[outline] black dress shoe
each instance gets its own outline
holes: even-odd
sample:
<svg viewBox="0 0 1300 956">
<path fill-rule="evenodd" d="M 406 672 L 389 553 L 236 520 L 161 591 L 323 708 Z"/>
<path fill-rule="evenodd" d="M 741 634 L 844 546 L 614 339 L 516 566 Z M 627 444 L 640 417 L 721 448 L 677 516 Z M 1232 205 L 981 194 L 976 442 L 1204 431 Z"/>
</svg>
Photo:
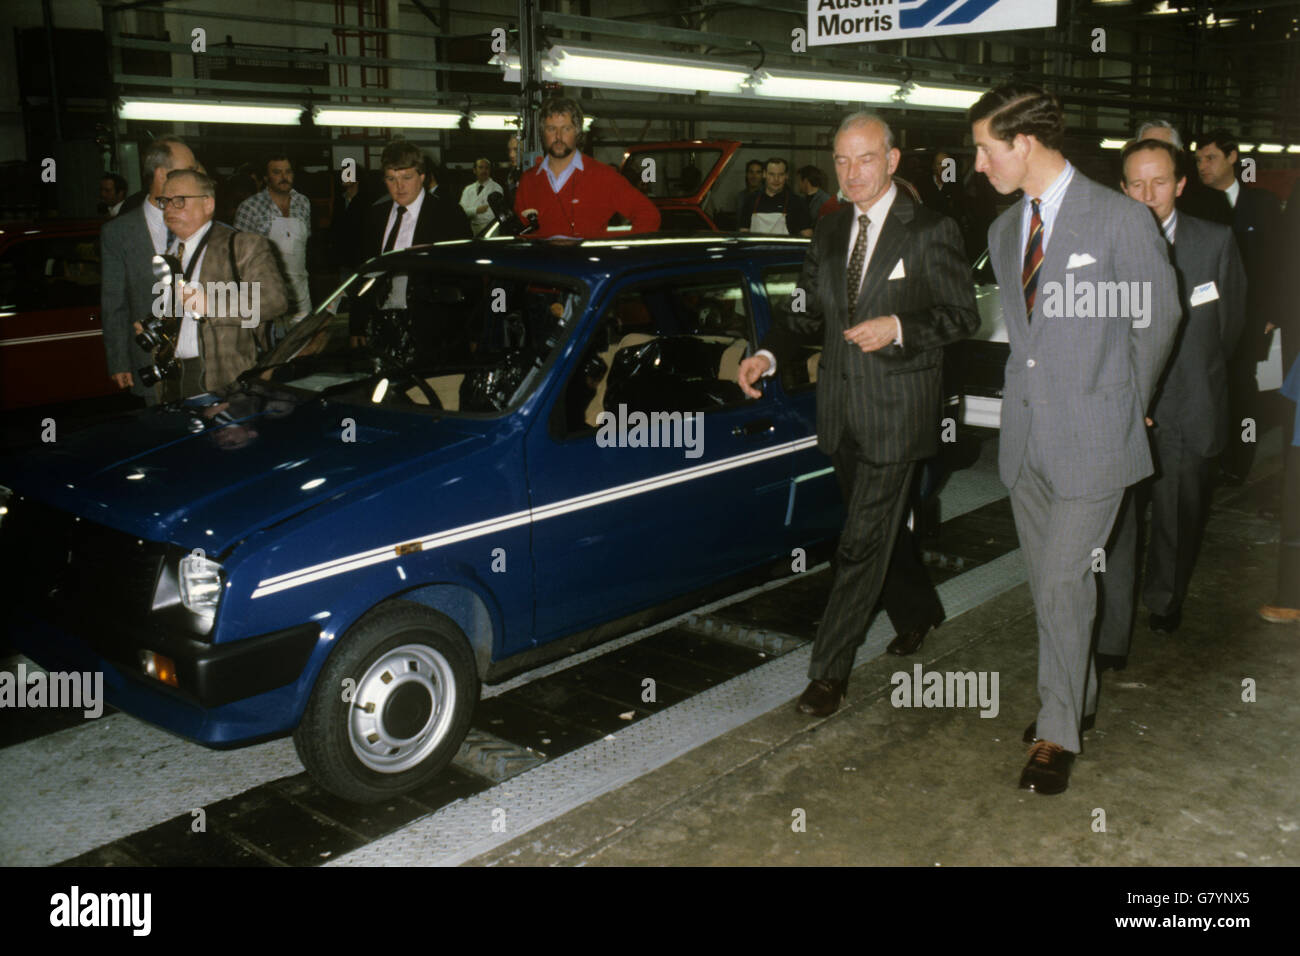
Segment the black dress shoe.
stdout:
<svg viewBox="0 0 1300 956">
<path fill-rule="evenodd" d="M 844 698 L 845 681 L 830 679 L 813 679 L 799 699 L 797 708 L 800 713 L 820 717 L 832 715 Z"/>
<path fill-rule="evenodd" d="M 1074 754 L 1053 742 L 1041 740 L 1032 745 L 1029 752 L 1029 758 L 1020 778 L 1019 787 L 1045 795 L 1059 794 L 1067 789 L 1070 769 Z"/>
<path fill-rule="evenodd" d="M 889 644 L 886 649 L 888 653 L 899 656 L 906 656 L 916 652 L 921 648 L 924 638 L 937 624 L 916 630 L 906 631 L 897 635 Z"/>
<path fill-rule="evenodd" d="M 1023 742 L 1029 744 L 1036 743 L 1039 739 L 1036 734 L 1036 720 L 1026 727 L 1022 737 Z M 1093 729 L 1095 725 L 1095 714 L 1084 716 L 1081 722 L 1080 733 L 1084 733 Z"/>
<path fill-rule="evenodd" d="M 1115 655 L 1105 654 L 1098 652 L 1095 656 L 1096 668 L 1099 673 L 1106 670 L 1121 671 L 1125 669 L 1127 665 L 1127 655 Z"/>
<path fill-rule="evenodd" d="M 1176 609 L 1169 614 L 1163 615 L 1151 613 L 1149 617 L 1149 628 L 1156 633 L 1171 634 L 1177 630 L 1181 623 L 1181 609 Z"/>
</svg>

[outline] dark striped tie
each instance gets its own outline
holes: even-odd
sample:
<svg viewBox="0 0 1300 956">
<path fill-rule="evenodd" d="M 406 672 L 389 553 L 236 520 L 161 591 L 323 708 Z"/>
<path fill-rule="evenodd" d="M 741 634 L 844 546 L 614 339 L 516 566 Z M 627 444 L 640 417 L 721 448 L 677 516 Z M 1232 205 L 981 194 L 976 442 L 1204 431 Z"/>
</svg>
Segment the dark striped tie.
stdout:
<svg viewBox="0 0 1300 956">
<path fill-rule="evenodd" d="M 1033 199 L 1030 231 L 1025 251 L 1022 275 L 1022 283 L 1027 313 L 1027 318 L 1031 320 L 1037 291 L 1038 279 L 1043 257 L 1042 240 L 1043 224 L 1040 212 L 1040 199 Z"/>
<path fill-rule="evenodd" d="M 851 323 L 862 283 L 868 237 L 868 229 L 870 222 L 868 215 L 860 215 L 858 218 L 859 230 L 849 263 L 847 281 L 848 314 Z"/>
</svg>

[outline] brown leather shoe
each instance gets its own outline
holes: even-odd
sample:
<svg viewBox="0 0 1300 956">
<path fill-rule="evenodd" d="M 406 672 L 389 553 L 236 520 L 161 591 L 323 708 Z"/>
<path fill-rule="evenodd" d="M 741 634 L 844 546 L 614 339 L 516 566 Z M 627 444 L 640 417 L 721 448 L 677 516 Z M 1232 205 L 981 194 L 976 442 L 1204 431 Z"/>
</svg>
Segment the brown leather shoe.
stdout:
<svg viewBox="0 0 1300 956">
<path fill-rule="evenodd" d="M 1070 768 L 1074 755 L 1059 745 L 1045 740 L 1039 740 L 1030 747 L 1028 762 L 1023 771 L 1019 783 L 1019 788 L 1033 791 L 1043 795 L 1051 795 L 1063 792 L 1067 789 Z"/>
<path fill-rule="evenodd" d="M 922 629 L 904 632 L 897 635 L 889 644 L 886 649 L 887 653 L 899 656 L 906 656 L 915 653 L 922 645 L 924 639 L 932 628 L 928 627 Z"/>
<path fill-rule="evenodd" d="M 1300 622 L 1300 609 L 1268 605 L 1259 608 L 1258 613 L 1261 618 L 1272 623 L 1293 623 Z"/>
<path fill-rule="evenodd" d="M 818 717 L 825 717 L 834 713 L 844 698 L 845 681 L 830 679 L 813 679 L 799 699 L 797 708 L 800 713 Z"/>
<path fill-rule="evenodd" d="M 1036 733 L 1036 720 L 1026 727 L 1022 737 L 1023 742 L 1027 744 L 1037 743 L 1039 739 Z M 1086 716 L 1081 720 L 1080 733 L 1082 734 L 1093 729 L 1095 725 L 1095 714 Z"/>
</svg>

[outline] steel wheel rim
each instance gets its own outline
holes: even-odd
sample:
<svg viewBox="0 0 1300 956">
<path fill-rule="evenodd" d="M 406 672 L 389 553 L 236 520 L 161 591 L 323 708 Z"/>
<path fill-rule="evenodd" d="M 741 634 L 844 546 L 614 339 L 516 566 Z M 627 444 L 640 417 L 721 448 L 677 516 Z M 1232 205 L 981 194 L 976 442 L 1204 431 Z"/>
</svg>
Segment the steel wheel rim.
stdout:
<svg viewBox="0 0 1300 956">
<path fill-rule="evenodd" d="M 456 684 L 451 665 L 442 654 L 425 644 L 407 644 L 387 651 L 370 666 L 360 680 L 348 712 L 348 737 L 353 752 L 365 767 L 378 772 L 394 774 L 409 770 L 423 762 L 445 737 L 450 726 L 456 702 Z M 395 706 L 409 714 L 412 704 L 418 708 L 428 706 L 428 714 L 414 731 L 394 727 L 393 711 Z"/>
</svg>

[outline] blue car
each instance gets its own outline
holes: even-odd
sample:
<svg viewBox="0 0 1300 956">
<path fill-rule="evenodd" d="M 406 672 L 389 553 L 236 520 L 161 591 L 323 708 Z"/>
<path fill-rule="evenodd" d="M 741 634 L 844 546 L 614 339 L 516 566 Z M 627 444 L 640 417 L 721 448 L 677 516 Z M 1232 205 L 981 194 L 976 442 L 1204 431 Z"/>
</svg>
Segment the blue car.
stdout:
<svg viewBox="0 0 1300 956">
<path fill-rule="evenodd" d="M 102 671 L 108 704 L 201 744 L 225 749 L 292 733 L 304 766 L 326 790 L 359 803 L 381 800 L 418 786 L 448 765 L 467 731 L 482 683 L 494 682 L 692 606 L 718 586 L 837 535 L 843 514 L 828 459 L 815 448 L 814 399 L 819 343 L 809 343 L 806 361 L 783 367 L 758 401 L 743 398 L 736 369 L 796 287 L 806 239 L 710 237 L 546 243 L 508 239 L 428 245 L 375 258 L 231 388 L 176 404 L 133 412 L 10 460 L 0 470 L 0 581 L 9 641 L 50 671 Z"/>
</svg>

